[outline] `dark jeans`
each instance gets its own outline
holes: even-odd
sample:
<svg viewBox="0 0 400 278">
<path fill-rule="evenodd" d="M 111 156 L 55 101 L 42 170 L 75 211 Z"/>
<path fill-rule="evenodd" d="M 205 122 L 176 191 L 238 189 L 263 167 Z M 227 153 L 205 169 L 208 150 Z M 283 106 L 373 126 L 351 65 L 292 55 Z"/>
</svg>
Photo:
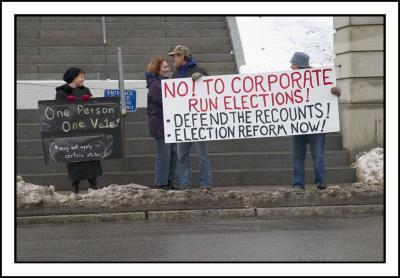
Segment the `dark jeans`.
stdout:
<svg viewBox="0 0 400 278">
<path fill-rule="evenodd" d="M 299 135 L 293 136 L 293 159 L 294 169 L 293 186 L 305 187 L 305 160 L 307 148 L 307 145 L 309 142 L 311 150 L 314 165 L 315 183 L 326 183 L 326 173 L 324 161 L 325 139 L 325 134 L 323 133 L 321 134 L 315 134 Z"/>
<path fill-rule="evenodd" d="M 192 172 L 190 154 L 191 148 L 194 143 L 197 149 L 197 153 L 199 161 L 199 179 L 201 188 L 211 188 L 211 169 L 210 162 L 208 154 L 207 146 L 207 142 L 203 141 L 197 142 L 185 142 L 177 144 L 178 157 L 177 168 L 177 173 L 179 185 L 180 189 L 187 189 L 191 187 L 191 176 Z"/>
<path fill-rule="evenodd" d="M 155 177 L 154 184 L 159 186 L 163 185 L 167 185 L 175 179 L 175 173 L 177 165 L 177 147 L 175 143 L 165 143 L 164 137 L 155 138 L 156 146 L 155 169 Z"/>
</svg>

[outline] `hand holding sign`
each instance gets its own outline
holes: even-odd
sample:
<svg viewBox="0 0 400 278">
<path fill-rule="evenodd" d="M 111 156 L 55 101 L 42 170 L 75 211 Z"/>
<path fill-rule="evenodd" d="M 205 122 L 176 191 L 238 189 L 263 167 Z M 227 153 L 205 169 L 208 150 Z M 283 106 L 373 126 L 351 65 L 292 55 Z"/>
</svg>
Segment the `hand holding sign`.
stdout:
<svg viewBox="0 0 400 278">
<path fill-rule="evenodd" d="M 72 95 L 68 95 L 70 96 L 67 96 L 67 102 L 70 103 L 74 102 L 76 99 L 76 97 Z"/>
<path fill-rule="evenodd" d="M 332 86 L 331 91 L 332 94 L 337 96 L 338 97 L 342 96 L 341 95 L 341 89 L 337 87 L 333 87 Z"/>
<path fill-rule="evenodd" d="M 195 81 L 196 81 L 202 77 L 203 77 L 203 74 L 198 72 L 194 73 L 192 75 L 192 80 Z"/>
<path fill-rule="evenodd" d="M 82 97 L 81 97 L 83 101 L 89 101 L 90 100 L 90 96 L 88 95 L 82 95 Z"/>
</svg>

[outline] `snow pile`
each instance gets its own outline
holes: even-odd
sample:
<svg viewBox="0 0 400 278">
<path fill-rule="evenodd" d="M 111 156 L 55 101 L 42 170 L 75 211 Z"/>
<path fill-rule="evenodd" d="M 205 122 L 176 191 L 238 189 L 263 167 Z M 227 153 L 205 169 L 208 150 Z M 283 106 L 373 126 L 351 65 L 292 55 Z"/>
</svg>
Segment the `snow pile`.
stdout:
<svg viewBox="0 0 400 278">
<path fill-rule="evenodd" d="M 81 213 L 124 211 L 194 209 L 230 207 L 242 208 L 286 206 L 290 204 L 294 206 L 304 206 L 312 202 L 320 204 L 344 203 L 364 201 L 371 199 L 383 198 L 383 187 L 379 185 L 366 186 L 360 183 L 350 187 L 329 186 L 327 190 L 314 189 L 305 191 L 286 188 L 275 190 L 256 189 L 250 190 L 243 189 L 225 191 L 216 189 L 211 191 L 203 191 L 197 188 L 181 191 L 168 191 L 157 189 L 153 189 L 135 184 L 119 185 L 114 184 L 97 190 L 92 190 L 85 194 L 76 194 L 72 193 L 62 194 L 55 192 L 54 186 L 41 186 L 21 181 L 17 181 L 17 207 L 19 212 L 33 214 L 37 208 L 40 212 L 43 208 L 48 213 Z"/>
<path fill-rule="evenodd" d="M 371 185 L 383 185 L 384 178 L 383 165 L 383 148 L 378 147 L 370 150 L 369 152 L 364 152 L 360 154 L 356 157 L 356 162 L 352 164 L 352 167 L 356 169 L 357 180 L 362 184 Z"/>
<path fill-rule="evenodd" d="M 56 204 L 65 200 L 66 196 L 55 192 L 55 189 L 53 185 L 47 186 L 42 186 L 29 183 L 25 182 L 22 178 L 18 176 L 17 179 L 16 190 L 17 194 L 17 207 L 26 206 L 24 207 L 37 206 L 45 203 L 48 204 Z"/>
<path fill-rule="evenodd" d="M 333 17 L 236 17 L 246 64 L 240 67 L 240 73 L 251 73 L 277 71 L 290 69 L 290 59 L 294 52 L 299 51 L 307 53 L 310 57 L 310 63 L 312 67 L 333 66 L 334 55 L 333 52 Z"/>
<path fill-rule="evenodd" d="M 36 185 L 23 181 L 22 177 L 17 177 L 17 182 L 16 186 L 17 192 L 17 208 L 26 207 L 33 207 L 44 206 L 48 207 L 62 205 L 80 207 L 108 207 L 110 208 L 131 205 L 135 200 L 152 198 L 157 199 L 158 195 L 164 190 L 151 190 L 147 187 L 135 184 L 121 185 L 112 185 L 96 190 L 91 190 L 86 194 L 79 194 L 69 193 L 68 195 L 57 193 L 53 185 L 47 186 Z M 152 194 L 146 194 L 145 191 Z"/>
<path fill-rule="evenodd" d="M 69 199 L 68 202 L 73 203 L 77 202 L 77 205 L 81 205 L 95 207 L 106 207 L 111 208 L 130 205 L 134 204 L 138 200 L 147 198 L 150 192 L 153 192 L 153 196 L 163 190 L 154 190 L 154 191 L 147 187 L 135 184 L 119 185 L 113 184 L 106 187 L 96 190 L 91 190 L 86 194 L 74 195 L 78 198 L 74 199 Z"/>
</svg>

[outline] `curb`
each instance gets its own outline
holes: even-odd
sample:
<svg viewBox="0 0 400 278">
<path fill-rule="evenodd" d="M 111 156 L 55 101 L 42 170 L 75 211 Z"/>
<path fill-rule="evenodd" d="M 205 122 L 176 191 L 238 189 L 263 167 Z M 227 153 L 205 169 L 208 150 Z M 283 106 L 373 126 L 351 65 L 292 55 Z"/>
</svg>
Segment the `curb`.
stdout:
<svg viewBox="0 0 400 278">
<path fill-rule="evenodd" d="M 207 218 L 214 219 L 231 219 L 243 217 L 252 217 L 256 216 L 256 208 L 250 208 L 246 209 L 217 209 L 195 210 L 191 210 L 169 211 L 149 211 L 147 220 L 168 220 L 191 219 Z"/>
<path fill-rule="evenodd" d="M 91 214 L 63 215 L 36 216 L 22 217 L 17 217 L 17 225 L 42 224 L 58 224 L 92 222 L 110 222 L 127 221 L 142 220 L 146 220 L 145 212 L 131 212 L 127 213 L 113 213 Z"/>
<path fill-rule="evenodd" d="M 357 214 L 380 213 L 384 213 L 384 205 L 348 205 L 344 206 L 324 206 L 302 207 L 290 207 L 268 208 L 258 208 L 256 209 L 258 217 L 273 218 L 271 219 L 277 218 L 288 217 L 286 218 L 295 217 L 340 217 L 352 215 Z"/>
<path fill-rule="evenodd" d="M 120 213 L 85 214 L 75 215 L 61 215 L 39 216 L 17 217 L 17 225 L 50 224 L 83 223 L 106 222 L 116 222 L 142 220 L 173 220 L 196 219 L 232 219 L 246 217 L 257 217 L 269 219 L 304 217 L 334 217 L 347 216 L 357 214 L 361 214 L 376 213 L 380 214 L 384 212 L 384 205 L 347 205 L 343 206 L 327 206 L 293 207 L 258 208 L 236 209 L 217 209 L 195 210 L 161 211 L 130 212 Z"/>
</svg>

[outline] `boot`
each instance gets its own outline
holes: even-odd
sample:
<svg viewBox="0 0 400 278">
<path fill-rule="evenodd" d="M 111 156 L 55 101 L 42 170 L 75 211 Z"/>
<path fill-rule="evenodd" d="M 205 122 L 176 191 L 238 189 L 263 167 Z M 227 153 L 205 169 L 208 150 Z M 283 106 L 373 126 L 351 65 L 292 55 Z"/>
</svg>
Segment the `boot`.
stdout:
<svg viewBox="0 0 400 278">
<path fill-rule="evenodd" d="M 73 189 L 72 190 L 73 193 L 78 194 L 79 194 L 79 183 L 80 183 L 78 180 L 76 183 L 75 181 L 72 185 Z"/>
<path fill-rule="evenodd" d="M 154 185 L 153 188 L 156 189 L 160 189 L 168 191 L 169 190 L 169 186 L 167 185 Z"/>
<path fill-rule="evenodd" d="M 176 190 L 179 188 L 177 187 L 175 185 L 174 186 L 172 180 L 168 180 L 168 185 L 167 185 L 169 190 Z"/>
<path fill-rule="evenodd" d="M 90 178 L 92 179 L 88 179 L 89 184 L 91 185 L 88 187 L 94 190 L 97 190 L 98 189 L 97 184 L 97 179 L 95 178 Z"/>
<path fill-rule="evenodd" d="M 317 189 L 323 190 L 327 188 L 327 185 L 323 183 L 319 182 L 317 185 Z"/>
</svg>

